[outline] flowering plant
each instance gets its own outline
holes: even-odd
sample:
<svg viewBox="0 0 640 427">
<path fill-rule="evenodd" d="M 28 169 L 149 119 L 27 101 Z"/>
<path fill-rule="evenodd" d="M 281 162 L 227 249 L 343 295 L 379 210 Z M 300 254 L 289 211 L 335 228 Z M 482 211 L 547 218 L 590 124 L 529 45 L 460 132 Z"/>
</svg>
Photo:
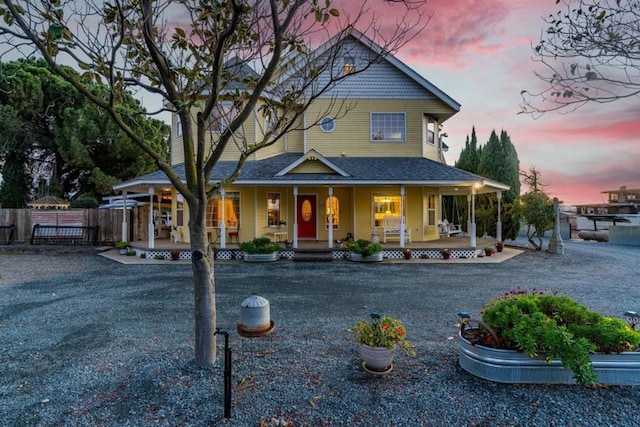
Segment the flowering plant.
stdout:
<svg viewBox="0 0 640 427">
<path fill-rule="evenodd" d="M 367 345 L 371 347 L 379 347 L 392 348 L 399 344 L 409 355 L 415 356 L 416 353 L 414 347 L 406 338 L 406 329 L 401 321 L 388 316 L 381 316 L 376 313 L 371 313 L 372 321 L 367 321 L 361 318 L 350 331 L 355 333 L 358 343 Z"/>
</svg>

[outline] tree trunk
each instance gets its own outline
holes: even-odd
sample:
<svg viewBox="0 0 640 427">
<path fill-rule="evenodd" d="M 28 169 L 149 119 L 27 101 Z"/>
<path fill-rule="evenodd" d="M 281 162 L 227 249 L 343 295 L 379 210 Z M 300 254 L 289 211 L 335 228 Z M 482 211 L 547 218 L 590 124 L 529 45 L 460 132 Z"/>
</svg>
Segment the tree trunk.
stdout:
<svg viewBox="0 0 640 427">
<path fill-rule="evenodd" d="M 194 289 L 195 347 L 195 362 L 198 367 L 203 367 L 214 364 L 216 359 L 216 339 L 215 335 L 216 325 L 216 307 L 213 252 L 209 250 L 203 233 L 193 233 L 191 246 Z"/>
</svg>

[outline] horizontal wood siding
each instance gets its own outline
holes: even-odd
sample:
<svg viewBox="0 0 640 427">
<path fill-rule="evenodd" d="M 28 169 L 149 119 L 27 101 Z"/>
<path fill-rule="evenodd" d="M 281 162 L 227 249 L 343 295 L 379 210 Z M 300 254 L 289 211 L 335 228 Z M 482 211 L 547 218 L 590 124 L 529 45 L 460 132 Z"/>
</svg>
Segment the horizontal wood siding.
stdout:
<svg viewBox="0 0 640 427">
<path fill-rule="evenodd" d="M 390 156 L 407 157 L 420 157 L 422 153 L 422 137 L 423 133 L 422 122 L 423 112 L 429 110 L 429 104 L 433 101 L 403 100 L 369 100 L 365 101 L 358 101 L 345 116 L 336 120 L 336 127 L 334 131 L 329 133 L 323 132 L 317 125 L 307 131 L 307 148 L 317 150 L 325 156 L 331 157 L 344 155 L 348 157 L 386 157 Z M 371 112 L 400 112 L 406 114 L 406 142 L 376 142 L 370 140 L 370 116 Z M 325 111 L 327 101 L 317 101 L 309 113 L 308 123 L 319 120 L 318 116 Z M 428 158 L 437 160 L 437 150 L 428 153 Z"/>
</svg>

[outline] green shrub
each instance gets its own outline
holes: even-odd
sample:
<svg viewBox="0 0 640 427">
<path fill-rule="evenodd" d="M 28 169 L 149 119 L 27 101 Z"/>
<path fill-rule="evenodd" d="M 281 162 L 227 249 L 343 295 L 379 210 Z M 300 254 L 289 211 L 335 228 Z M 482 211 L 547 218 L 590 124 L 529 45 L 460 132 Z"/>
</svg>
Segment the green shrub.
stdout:
<svg viewBox="0 0 640 427">
<path fill-rule="evenodd" d="M 158 254 L 154 256 L 154 259 L 159 260 L 165 260 L 165 256 L 160 254 Z"/>
<path fill-rule="evenodd" d="M 119 241 L 115 243 L 115 249 L 121 250 L 119 249 L 125 249 L 129 246 L 129 242 L 125 241 Z"/>
<path fill-rule="evenodd" d="M 349 251 L 362 255 L 363 257 L 370 256 L 374 254 L 382 251 L 382 246 L 378 243 L 372 243 L 371 241 L 364 239 L 359 239 L 355 241 L 348 241 L 346 246 Z"/>
<path fill-rule="evenodd" d="M 484 308 L 482 318 L 485 323 L 496 332 L 501 347 L 519 350 L 532 357 L 544 356 L 547 360 L 560 359 L 564 367 L 573 371 L 576 382 L 585 385 L 596 383 L 597 379 L 588 355 L 594 352 L 617 353 L 636 349 L 640 344 L 640 331 L 634 331 L 624 320 L 611 318 L 592 311 L 568 297 L 537 292 L 530 293 L 519 290 L 496 298 Z"/>
<path fill-rule="evenodd" d="M 125 255 L 128 256 L 135 256 L 137 254 L 135 250 L 130 250 L 128 251 L 127 251 Z"/>
<path fill-rule="evenodd" d="M 280 245 L 276 243 L 272 243 L 268 237 L 262 237 L 260 238 L 256 238 L 250 241 L 241 242 L 240 246 L 240 250 L 248 254 L 269 254 L 275 252 L 280 252 L 282 249 Z"/>
<path fill-rule="evenodd" d="M 98 201 L 95 197 L 88 195 L 83 195 L 72 201 L 71 200 L 70 207 L 72 208 L 76 208 L 91 209 L 96 208 L 100 205 Z"/>
</svg>

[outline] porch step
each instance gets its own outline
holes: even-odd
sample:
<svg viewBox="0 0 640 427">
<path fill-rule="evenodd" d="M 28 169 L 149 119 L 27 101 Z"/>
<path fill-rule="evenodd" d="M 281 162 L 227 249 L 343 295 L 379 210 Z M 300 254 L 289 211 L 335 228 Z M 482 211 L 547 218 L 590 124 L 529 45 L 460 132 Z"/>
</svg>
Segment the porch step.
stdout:
<svg viewBox="0 0 640 427">
<path fill-rule="evenodd" d="M 323 249 L 319 248 L 315 249 L 300 249 L 296 250 L 294 254 L 293 261 L 318 262 L 329 262 L 333 261 L 332 250 L 327 248 Z"/>
</svg>

